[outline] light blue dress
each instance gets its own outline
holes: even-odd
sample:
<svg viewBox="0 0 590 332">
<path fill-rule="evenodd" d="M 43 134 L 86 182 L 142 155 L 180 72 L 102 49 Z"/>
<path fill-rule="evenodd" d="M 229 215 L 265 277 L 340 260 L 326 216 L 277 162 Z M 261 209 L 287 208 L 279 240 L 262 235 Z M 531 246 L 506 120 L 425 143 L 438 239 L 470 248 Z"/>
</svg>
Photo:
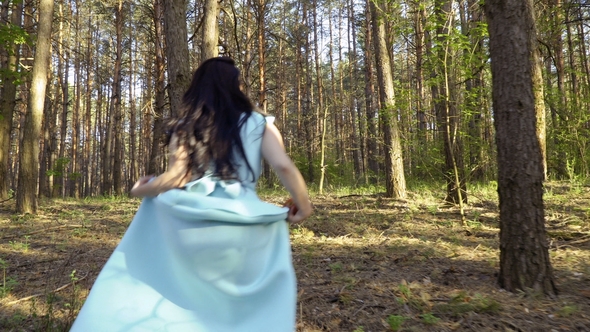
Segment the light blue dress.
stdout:
<svg viewBox="0 0 590 332">
<path fill-rule="evenodd" d="M 254 190 L 260 173 L 262 136 L 266 121 L 262 115 L 253 112 L 242 128 L 241 135 L 247 158 L 256 176 L 255 180 L 243 162 L 239 168 L 239 182 L 218 181 L 209 175 L 191 183 L 184 189 L 173 189 L 154 198 L 145 198 L 120 243 L 100 273 L 71 330 L 76 332 L 153 331 L 230 332 L 293 332 L 295 328 L 296 282 L 291 256 L 288 225 L 285 221 L 288 209 L 261 201 Z"/>
</svg>

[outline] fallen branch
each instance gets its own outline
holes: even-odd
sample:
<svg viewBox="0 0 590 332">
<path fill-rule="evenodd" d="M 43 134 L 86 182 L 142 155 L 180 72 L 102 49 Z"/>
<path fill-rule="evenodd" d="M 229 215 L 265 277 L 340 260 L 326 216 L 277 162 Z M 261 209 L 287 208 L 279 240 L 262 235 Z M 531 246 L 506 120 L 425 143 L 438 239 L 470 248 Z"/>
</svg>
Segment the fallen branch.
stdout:
<svg viewBox="0 0 590 332">
<path fill-rule="evenodd" d="M 21 302 L 29 300 L 33 298 L 42 296 L 48 294 L 46 293 L 39 293 L 16 300 L 7 303 L 7 305 L 13 305 L 18 303 Z M 64 285 L 48 293 L 56 293 L 64 289 L 65 289 L 73 284 L 72 282 L 69 283 Z M 79 282 L 85 279 L 88 275 L 87 273 L 84 277 L 79 278 L 76 282 Z"/>
<path fill-rule="evenodd" d="M 2 200 L 1 202 L 0 200 L 0 204 L 2 204 L 8 201 L 13 199 L 15 197 L 10 197 L 10 198 Z"/>
<path fill-rule="evenodd" d="M 590 232 L 569 231 L 556 231 L 548 230 L 547 233 L 548 236 L 556 238 L 561 238 L 565 240 L 573 239 L 590 236 Z"/>
<path fill-rule="evenodd" d="M 568 242 L 569 245 L 574 244 L 578 244 L 590 241 L 590 236 L 588 236 L 588 237 L 574 241 Z"/>
</svg>

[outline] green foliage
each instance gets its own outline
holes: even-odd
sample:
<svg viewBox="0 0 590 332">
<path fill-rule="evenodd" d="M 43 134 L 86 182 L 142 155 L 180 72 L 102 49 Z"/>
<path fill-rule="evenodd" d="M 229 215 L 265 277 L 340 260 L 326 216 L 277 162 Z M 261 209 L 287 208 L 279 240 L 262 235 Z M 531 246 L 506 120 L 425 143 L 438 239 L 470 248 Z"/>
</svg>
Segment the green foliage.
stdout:
<svg viewBox="0 0 590 332">
<path fill-rule="evenodd" d="M 0 26 L 0 42 L 2 46 L 10 52 L 11 46 L 15 44 L 18 45 L 27 44 L 31 44 L 31 39 L 29 34 L 22 28 L 9 23 Z M 9 55 L 13 55 L 11 52 Z"/>
<path fill-rule="evenodd" d="M 400 292 L 405 298 L 409 298 L 412 296 L 410 288 L 406 285 L 404 284 L 400 284 L 398 288 Z"/>
<path fill-rule="evenodd" d="M 14 214 L 12 215 L 11 216 L 11 222 L 13 222 L 15 224 L 24 224 L 29 221 L 33 220 L 35 217 L 35 215 L 31 214 Z"/>
<path fill-rule="evenodd" d="M 428 314 L 424 314 L 420 315 L 422 322 L 428 325 L 433 325 L 437 324 L 440 320 L 441 319 L 435 316 L 431 313 L 426 313 Z"/>
<path fill-rule="evenodd" d="M 27 252 L 29 248 L 29 245 L 28 240 L 30 237 L 29 235 L 25 235 L 24 238 L 24 242 L 10 241 L 9 242 L 10 245 L 13 250 Z"/>
<path fill-rule="evenodd" d="M 559 312 L 558 310 L 558 315 L 562 317 L 569 317 L 576 313 L 577 312 L 579 312 L 579 310 L 578 306 L 574 305 L 565 305 L 564 307 L 560 308 Z"/>
<path fill-rule="evenodd" d="M 389 326 L 392 331 L 398 331 L 400 330 L 402 325 L 406 319 L 406 317 L 398 315 L 389 315 L 387 318 L 387 322 Z"/>
<path fill-rule="evenodd" d="M 333 273 L 337 273 L 342 271 L 343 267 L 342 263 L 340 262 L 336 262 L 329 265 L 329 266 L 332 272 Z"/>
<path fill-rule="evenodd" d="M 0 287 L 0 298 L 2 298 L 6 296 L 18 283 L 16 280 L 11 277 L 7 277 L 6 275 L 6 271 L 8 267 L 8 263 L 0 258 L 0 269 L 2 269 L 2 284 Z"/>
<path fill-rule="evenodd" d="M 408 172 L 407 181 L 409 183 L 413 181 L 439 181 L 444 179 L 442 171 L 441 171 L 444 164 L 444 159 L 442 142 L 429 142 L 429 145 L 424 144 L 418 145 L 411 151 L 413 163 L 413 168 Z"/>
<path fill-rule="evenodd" d="M 10 55 L 14 55 L 13 45 L 31 44 L 31 39 L 28 33 L 22 28 L 9 23 L 0 25 L 0 48 L 4 49 Z M 22 84 L 22 78 L 26 73 L 21 72 L 16 68 L 0 68 L 0 82 L 7 81 L 11 81 L 15 84 L 18 85 Z"/>
<path fill-rule="evenodd" d="M 27 315 L 20 310 L 17 310 L 9 317 L 4 318 L 0 317 L 0 326 L 23 326 L 24 322 L 28 319 Z M 23 331 L 21 330 L 15 330 L 18 331 Z M 13 330 L 8 329 L 8 330 L 13 331 Z"/>
<path fill-rule="evenodd" d="M 501 305 L 496 300 L 477 294 L 471 298 L 465 291 L 462 291 L 451 298 L 451 300 L 447 303 L 436 305 L 432 309 L 443 314 L 449 314 L 457 316 L 470 312 L 483 313 L 495 313 L 501 310 Z"/>
<path fill-rule="evenodd" d="M 77 283 L 79 279 L 76 270 L 72 270 L 69 276 L 71 285 L 73 290 L 68 297 L 62 296 L 53 292 L 46 293 L 44 303 L 45 307 L 40 313 L 34 298 L 31 301 L 31 315 L 34 319 L 34 331 L 65 331 L 69 330 L 79 311 L 83 302 L 79 300 L 80 293 L 80 289 Z M 63 308 L 59 308 L 59 304 L 63 304 Z"/>
<path fill-rule="evenodd" d="M 49 176 L 55 176 L 62 177 L 65 171 L 65 168 L 70 161 L 70 158 L 64 157 L 57 159 L 53 168 L 46 171 L 46 175 Z"/>
</svg>

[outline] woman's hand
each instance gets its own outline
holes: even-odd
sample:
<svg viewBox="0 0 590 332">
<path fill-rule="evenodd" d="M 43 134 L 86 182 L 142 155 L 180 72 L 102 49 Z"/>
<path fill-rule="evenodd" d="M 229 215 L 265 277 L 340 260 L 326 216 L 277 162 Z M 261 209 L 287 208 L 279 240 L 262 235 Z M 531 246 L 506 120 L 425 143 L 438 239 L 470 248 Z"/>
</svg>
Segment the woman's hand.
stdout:
<svg viewBox="0 0 590 332">
<path fill-rule="evenodd" d="M 294 202 L 292 198 L 289 198 L 284 205 L 289 208 L 287 219 L 291 223 L 295 224 L 299 223 L 311 215 L 313 210 L 311 203 L 308 200 L 307 204 L 303 204 L 304 206 L 303 208 L 299 208 Z"/>
<path fill-rule="evenodd" d="M 190 172 L 188 172 L 188 159 L 189 155 L 184 146 L 178 144 L 178 137 L 173 133 L 169 146 L 170 151 L 168 167 L 166 171 L 158 175 L 157 177 L 152 175 L 144 176 L 137 181 L 130 192 L 131 195 L 137 197 L 155 197 L 160 194 L 171 189 L 183 187 L 190 179 Z"/>
<path fill-rule="evenodd" d="M 135 197 L 141 197 L 141 191 L 142 187 L 152 179 L 154 178 L 154 175 L 148 175 L 140 178 L 133 186 L 130 192 L 131 195 Z"/>
</svg>

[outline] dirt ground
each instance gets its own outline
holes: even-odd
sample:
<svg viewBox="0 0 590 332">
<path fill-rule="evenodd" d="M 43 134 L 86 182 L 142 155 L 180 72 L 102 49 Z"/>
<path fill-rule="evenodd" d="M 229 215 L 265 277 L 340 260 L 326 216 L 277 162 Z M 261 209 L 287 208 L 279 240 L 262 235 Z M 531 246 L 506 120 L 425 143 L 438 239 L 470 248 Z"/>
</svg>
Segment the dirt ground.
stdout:
<svg viewBox="0 0 590 332">
<path fill-rule="evenodd" d="M 313 197 L 316 214 L 302 225 L 292 227 L 293 258 L 298 279 L 299 294 L 297 323 L 299 332 L 332 331 L 590 331 L 590 187 L 553 182 L 546 186 L 545 203 L 551 258 L 559 296 L 553 299 L 533 292 L 510 293 L 498 288 L 497 281 L 499 257 L 497 201 L 493 192 L 472 190 L 466 210 L 466 226 L 461 227 L 459 209 L 443 207 L 437 194 L 415 190 L 406 201 L 388 199 L 378 195 L 317 195 Z M 139 205 L 139 201 L 125 198 L 43 201 L 38 216 L 13 214 L 14 200 L 0 203 L 0 331 L 67 331 L 74 319 L 98 273 L 119 241 Z M 285 200 L 285 195 L 269 194 L 262 198 L 278 204 Z"/>
</svg>

